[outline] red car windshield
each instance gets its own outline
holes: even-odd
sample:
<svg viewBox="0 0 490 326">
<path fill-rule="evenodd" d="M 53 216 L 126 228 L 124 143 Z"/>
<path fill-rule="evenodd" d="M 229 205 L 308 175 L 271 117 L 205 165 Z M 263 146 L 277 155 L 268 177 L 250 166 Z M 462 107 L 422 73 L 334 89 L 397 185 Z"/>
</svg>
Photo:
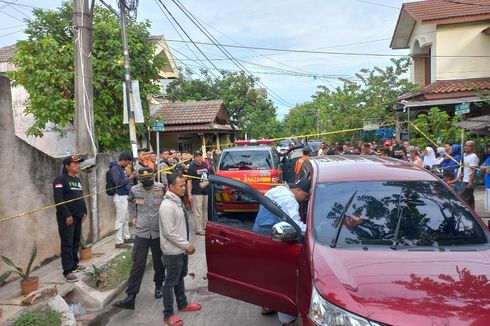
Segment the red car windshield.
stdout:
<svg viewBox="0 0 490 326">
<path fill-rule="evenodd" d="M 313 223 L 315 237 L 318 242 L 339 247 L 379 245 L 392 246 L 393 248 L 430 247 L 439 247 L 465 245 L 475 245 L 487 243 L 487 239 L 481 226 L 475 218 L 452 192 L 442 182 L 428 181 L 387 181 L 385 182 L 362 182 L 324 183 L 317 186 L 315 192 Z"/>
<path fill-rule="evenodd" d="M 269 170 L 273 168 L 273 164 L 271 155 L 268 150 L 243 150 L 238 151 L 227 151 L 223 153 L 220 161 L 219 168 L 221 170 L 227 170 L 231 171 L 236 170 Z"/>
</svg>

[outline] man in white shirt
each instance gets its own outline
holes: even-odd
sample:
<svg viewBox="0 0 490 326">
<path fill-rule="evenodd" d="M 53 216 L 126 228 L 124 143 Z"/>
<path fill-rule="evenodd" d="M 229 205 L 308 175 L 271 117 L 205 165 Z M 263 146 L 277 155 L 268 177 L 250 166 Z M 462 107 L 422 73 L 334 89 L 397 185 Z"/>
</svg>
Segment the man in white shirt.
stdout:
<svg viewBox="0 0 490 326">
<path fill-rule="evenodd" d="M 463 166 L 459 170 L 458 176 L 456 181 L 461 181 L 460 194 L 467 204 L 474 210 L 475 206 L 475 201 L 473 191 L 474 191 L 473 187 L 476 175 L 476 171 L 478 167 L 479 163 L 479 158 L 475 153 L 476 143 L 473 141 L 467 141 L 464 146 L 464 152 Z"/>
<path fill-rule="evenodd" d="M 302 231 L 305 232 L 306 226 L 301 220 L 299 213 L 299 204 L 308 199 L 310 188 L 310 184 L 308 180 L 300 179 L 298 181 L 289 185 L 289 187 L 285 186 L 278 186 L 271 189 L 264 195 L 274 202 L 299 225 Z M 260 206 L 253 229 L 253 231 L 259 233 L 270 236 L 272 233 L 272 227 L 281 221 L 279 218 L 270 212 L 264 207 Z"/>
<path fill-rule="evenodd" d="M 300 203 L 305 201 L 308 199 L 310 191 L 310 182 L 305 179 L 300 179 L 288 187 L 284 186 L 278 186 L 271 189 L 264 195 L 274 202 L 287 214 L 292 218 L 294 222 L 300 226 L 303 233 L 306 229 L 306 224 L 303 223 L 299 214 Z M 272 232 L 272 228 L 275 224 L 281 222 L 280 218 L 270 212 L 265 207 L 260 206 L 253 229 L 254 232 L 260 233 L 266 235 L 271 236 Z M 278 312 L 278 316 L 281 323 L 285 326 L 293 325 L 297 317 L 289 315 L 284 313 Z M 262 307 L 262 314 L 265 315 L 274 312 L 266 307 Z"/>
</svg>

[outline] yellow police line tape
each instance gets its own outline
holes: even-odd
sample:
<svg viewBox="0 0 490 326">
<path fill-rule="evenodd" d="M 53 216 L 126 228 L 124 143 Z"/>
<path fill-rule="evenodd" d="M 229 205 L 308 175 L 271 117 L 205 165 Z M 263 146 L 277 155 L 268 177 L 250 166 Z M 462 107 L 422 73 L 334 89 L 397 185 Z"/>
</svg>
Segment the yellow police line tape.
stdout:
<svg viewBox="0 0 490 326">
<path fill-rule="evenodd" d="M 102 190 L 95 193 L 93 193 L 81 196 L 73 199 L 50 205 L 40 208 L 26 212 L 3 218 L 0 219 L 0 223 L 20 217 L 21 217 L 39 212 L 72 202 L 89 197 L 97 195 L 103 193 L 107 191 L 116 189 L 122 186 L 123 185 L 119 185 L 111 188 Z M 174 164 L 174 165 L 163 170 L 160 171 L 163 171 L 173 169 L 180 164 L 185 163 L 185 162 L 190 160 L 189 158 L 189 160 L 178 162 L 180 163 Z"/>
<path fill-rule="evenodd" d="M 314 133 L 307 134 L 301 135 L 295 135 L 284 137 L 282 137 L 267 139 L 268 140 L 274 141 L 285 140 L 293 138 L 298 139 L 302 138 L 315 136 L 319 137 L 320 136 L 331 135 L 350 132 L 359 131 L 364 131 L 364 128 L 360 127 L 358 128 L 344 129 L 342 130 L 326 132 Z M 402 121 L 404 122 L 393 123 L 381 124 L 380 127 L 406 123 L 408 121 Z M 235 146 L 235 143 L 227 143 L 225 144 L 220 144 L 220 147 Z M 214 148 L 218 146 L 216 145 L 212 145 L 204 146 L 204 145 L 200 148 Z"/>
<path fill-rule="evenodd" d="M 105 189 L 95 193 L 84 195 L 80 197 L 76 198 L 56 204 L 49 205 L 41 208 L 18 214 L 8 217 L 0 218 L 0 223 L 17 218 L 43 211 L 49 209 L 54 208 L 58 206 L 81 199 L 97 195 L 101 193 L 121 187 L 122 186 L 117 186 L 109 189 Z M 313 136 L 328 135 L 365 130 L 362 128 L 353 128 L 351 129 L 347 129 L 336 131 L 327 132 L 319 133 L 315 133 L 304 135 L 277 138 L 271 139 L 275 141 L 293 138 L 301 138 Z M 173 169 L 179 165 L 189 161 L 193 158 L 191 158 L 186 160 L 179 162 L 170 167 L 157 171 L 156 173 L 160 172 L 161 173 L 171 174 Z M 411 122 L 408 122 L 418 131 L 433 144 L 437 147 L 439 146 L 434 142 L 424 133 L 415 125 Z M 407 120 L 402 122 L 392 123 L 386 124 L 382 124 L 379 126 L 386 126 L 407 123 Z M 184 177 L 197 179 L 202 180 L 202 178 L 188 175 L 183 175 Z M 277 183 L 273 184 L 269 183 L 263 183 L 265 184 L 274 186 L 285 185 L 282 183 Z M 454 158 L 450 157 L 456 162 L 457 162 Z M 235 144 L 229 143 L 230 146 Z M 263 184 L 261 183 L 253 183 L 256 184 Z"/>
<path fill-rule="evenodd" d="M 123 185 L 119 185 L 111 188 L 102 190 L 97 192 L 81 196 L 73 199 L 50 205 L 40 208 L 36 209 L 0 219 L 0 223 L 8 221 L 16 218 L 25 216 L 36 213 L 56 207 L 62 205 L 82 199 L 94 196 L 103 193 L 107 191 L 117 189 Z M 172 170 L 179 165 L 189 161 L 193 158 L 191 158 L 186 160 L 179 162 L 169 167 L 164 169 L 158 170 L 155 174 L 158 172 L 163 173 L 170 174 L 174 173 Z M 193 176 L 184 174 L 181 175 L 187 178 L 192 178 L 202 180 L 203 178 Z M 265 184 L 274 186 L 285 185 L 280 183 L 275 184 L 269 183 L 263 183 Z M 144 174 L 139 174 L 139 176 L 144 176 Z M 256 184 L 262 184 L 260 183 L 253 183 Z"/>
</svg>

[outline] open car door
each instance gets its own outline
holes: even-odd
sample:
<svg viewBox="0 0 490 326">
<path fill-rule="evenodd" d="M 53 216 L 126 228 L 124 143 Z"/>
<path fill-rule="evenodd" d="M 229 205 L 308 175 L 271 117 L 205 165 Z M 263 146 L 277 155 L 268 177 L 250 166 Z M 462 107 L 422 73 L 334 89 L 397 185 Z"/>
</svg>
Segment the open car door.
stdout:
<svg viewBox="0 0 490 326">
<path fill-rule="evenodd" d="M 283 174 L 283 180 L 287 183 L 295 183 L 297 176 L 295 172 L 295 168 L 296 162 L 301 156 L 301 155 L 293 157 L 293 153 L 298 151 L 304 147 L 304 145 L 297 145 L 289 148 L 287 152 L 282 155 L 281 162 L 281 166 Z"/>
<path fill-rule="evenodd" d="M 208 287 L 210 291 L 268 308 L 293 315 L 297 314 L 296 302 L 297 280 L 297 274 L 300 254 L 303 249 L 301 229 L 295 222 L 274 203 L 255 189 L 239 181 L 218 176 L 213 175 L 209 177 L 212 192 L 209 197 L 208 215 L 209 219 L 206 229 L 206 255 L 208 271 Z M 294 238 L 287 242 L 280 242 L 273 240 L 271 236 L 255 233 L 253 229 L 256 213 L 246 212 L 219 212 L 214 208 L 215 204 L 214 199 L 216 194 L 222 186 L 234 188 L 253 198 L 271 212 L 294 228 Z"/>
</svg>

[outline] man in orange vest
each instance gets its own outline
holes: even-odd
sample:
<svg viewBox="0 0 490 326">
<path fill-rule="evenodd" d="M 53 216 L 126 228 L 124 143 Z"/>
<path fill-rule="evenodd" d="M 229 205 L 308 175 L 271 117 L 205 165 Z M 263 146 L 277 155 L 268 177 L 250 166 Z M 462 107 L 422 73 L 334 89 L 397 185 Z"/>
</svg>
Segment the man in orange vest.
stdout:
<svg viewBox="0 0 490 326">
<path fill-rule="evenodd" d="M 297 174 L 299 173 L 304 162 L 307 159 L 311 156 L 311 148 L 307 145 L 305 146 L 304 146 L 302 150 L 303 152 L 303 156 L 299 159 L 296 162 L 295 169 L 295 173 Z"/>
</svg>

